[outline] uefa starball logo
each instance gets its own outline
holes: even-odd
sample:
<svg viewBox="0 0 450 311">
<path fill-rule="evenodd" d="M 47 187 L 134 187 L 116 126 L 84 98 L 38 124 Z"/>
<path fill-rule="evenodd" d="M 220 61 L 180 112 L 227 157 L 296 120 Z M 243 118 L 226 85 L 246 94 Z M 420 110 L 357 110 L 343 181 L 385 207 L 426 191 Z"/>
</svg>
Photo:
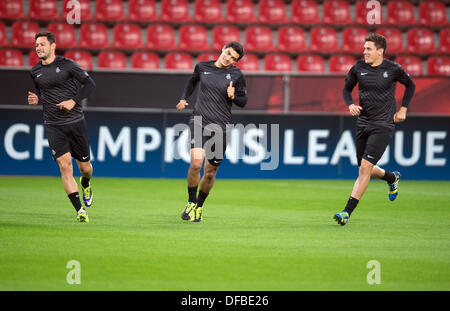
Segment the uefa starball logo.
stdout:
<svg viewBox="0 0 450 311">
<path fill-rule="evenodd" d="M 66 18 L 66 22 L 69 24 L 81 24 L 81 5 L 79 1 L 77 0 L 69 0 L 66 5 L 66 9 L 70 9 L 67 14 Z"/>
</svg>

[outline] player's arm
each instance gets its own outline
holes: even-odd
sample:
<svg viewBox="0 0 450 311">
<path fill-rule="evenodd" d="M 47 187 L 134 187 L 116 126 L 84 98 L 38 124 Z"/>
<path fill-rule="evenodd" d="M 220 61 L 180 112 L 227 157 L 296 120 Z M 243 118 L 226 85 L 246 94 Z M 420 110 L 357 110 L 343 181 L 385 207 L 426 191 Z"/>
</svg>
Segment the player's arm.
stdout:
<svg viewBox="0 0 450 311">
<path fill-rule="evenodd" d="M 408 106 L 411 101 L 415 91 L 415 84 L 408 73 L 399 65 L 396 72 L 396 80 L 403 84 L 405 87 L 404 96 L 403 94 L 402 104 L 398 111 L 395 113 L 393 118 L 395 123 L 402 122 L 406 120 L 406 114 Z"/>
<path fill-rule="evenodd" d="M 70 60 L 69 61 L 71 64 L 70 68 L 70 72 L 74 78 L 82 84 L 82 87 L 78 91 L 74 98 L 62 102 L 56 105 L 61 109 L 69 111 L 77 104 L 75 103 L 80 103 L 83 99 L 88 97 L 95 89 L 96 85 L 94 81 L 85 70 L 82 69 L 74 62 Z"/>
<path fill-rule="evenodd" d="M 188 106 L 187 99 L 191 96 L 195 89 L 200 79 L 200 70 L 197 63 L 194 69 L 194 71 L 192 75 L 185 85 L 181 98 L 179 102 L 176 106 L 176 110 L 180 111 L 182 110 Z"/>
<path fill-rule="evenodd" d="M 34 92 L 28 91 L 28 104 L 33 106 L 38 104 L 41 95 L 40 93 L 40 89 L 34 80 L 32 75 L 31 74 L 34 84 L 35 88 Z"/>
<path fill-rule="evenodd" d="M 232 102 L 234 104 L 242 108 L 244 108 L 247 103 L 248 99 L 247 94 L 246 83 L 245 79 L 243 75 L 241 75 L 237 80 L 234 86 L 232 82 L 231 81 L 227 90 L 228 96 Z"/>
<path fill-rule="evenodd" d="M 353 99 L 352 92 L 358 81 L 357 80 L 357 75 L 355 67 L 357 65 L 354 65 L 349 71 L 347 75 L 345 80 L 345 84 L 343 90 L 343 98 L 349 109 L 349 111 L 352 116 L 356 116 L 360 114 L 362 107 L 354 104 Z"/>
</svg>

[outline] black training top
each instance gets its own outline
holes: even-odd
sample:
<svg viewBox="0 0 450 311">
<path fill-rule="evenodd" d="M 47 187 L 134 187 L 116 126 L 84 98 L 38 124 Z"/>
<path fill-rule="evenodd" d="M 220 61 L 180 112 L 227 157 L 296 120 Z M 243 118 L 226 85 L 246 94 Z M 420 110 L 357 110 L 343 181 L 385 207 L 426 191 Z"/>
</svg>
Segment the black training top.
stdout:
<svg viewBox="0 0 450 311">
<path fill-rule="evenodd" d="M 345 80 L 345 86 L 343 90 L 343 96 L 345 101 L 348 106 L 353 104 L 352 91 L 358 82 L 359 98 L 359 103 L 362 108 L 361 112 L 358 118 L 357 124 L 364 125 L 368 123 L 375 123 L 382 126 L 390 127 L 394 127 L 393 117 L 396 112 L 395 90 L 397 81 L 406 86 L 402 102 L 402 106 L 407 107 L 413 96 L 415 89 L 415 85 L 410 76 L 400 65 L 385 58 L 379 66 L 373 67 L 361 60 L 357 61 L 355 65 L 350 70 Z"/>
<path fill-rule="evenodd" d="M 44 119 L 45 124 L 61 125 L 76 122 L 84 118 L 80 102 L 90 94 L 95 88 L 95 83 L 86 71 L 82 69 L 73 61 L 61 56 L 56 56 L 55 60 L 47 65 L 43 65 L 41 61 L 31 69 L 31 75 L 36 87 L 36 94 L 39 98 L 39 103 L 43 105 Z M 55 105 L 72 98 L 76 103 L 72 110 L 68 111 L 60 109 Z M 85 86 L 79 88 L 77 81 Z"/>
<path fill-rule="evenodd" d="M 225 129 L 227 124 L 231 123 L 231 109 L 232 103 L 243 108 L 247 102 L 247 97 L 246 82 L 243 74 L 239 68 L 233 65 L 228 68 L 219 68 L 215 66 L 215 61 L 204 61 L 198 63 L 195 67 L 194 71 L 190 79 L 185 86 L 181 99 L 187 99 L 193 92 L 198 82 L 200 81 L 199 90 L 196 103 L 194 108 L 193 115 L 202 117 L 202 127 L 214 123 Z M 235 89 L 235 97 L 232 101 L 228 96 L 227 92 L 230 82 Z"/>
</svg>

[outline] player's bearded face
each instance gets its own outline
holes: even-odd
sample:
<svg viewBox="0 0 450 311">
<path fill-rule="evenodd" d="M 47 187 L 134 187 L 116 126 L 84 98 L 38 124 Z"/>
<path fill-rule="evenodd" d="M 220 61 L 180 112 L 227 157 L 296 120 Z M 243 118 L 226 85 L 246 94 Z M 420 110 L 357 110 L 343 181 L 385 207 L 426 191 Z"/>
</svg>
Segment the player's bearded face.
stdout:
<svg viewBox="0 0 450 311">
<path fill-rule="evenodd" d="M 44 60 L 50 57 L 54 52 L 55 48 L 54 49 L 54 44 L 50 44 L 50 43 L 46 37 L 38 37 L 36 40 L 36 45 L 35 49 L 37 54 L 40 59 L 44 59 Z"/>
</svg>

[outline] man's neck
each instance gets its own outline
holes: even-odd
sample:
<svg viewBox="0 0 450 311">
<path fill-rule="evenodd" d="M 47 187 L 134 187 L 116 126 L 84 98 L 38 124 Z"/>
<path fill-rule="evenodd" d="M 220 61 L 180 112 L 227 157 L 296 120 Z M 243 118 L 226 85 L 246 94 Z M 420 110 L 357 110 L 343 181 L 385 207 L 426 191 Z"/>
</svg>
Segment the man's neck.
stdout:
<svg viewBox="0 0 450 311">
<path fill-rule="evenodd" d="M 52 55 L 46 59 L 44 60 L 43 58 L 42 63 L 44 65 L 48 65 L 52 63 L 55 59 L 56 57 L 54 53 L 53 55 Z"/>
<path fill-rule="evenodd" d="M 372 67 L 376 67 L 382 64 L 383 62 L 383 58 L 380 59 L 375 62 L 369 65 Z"/>
</svg>

